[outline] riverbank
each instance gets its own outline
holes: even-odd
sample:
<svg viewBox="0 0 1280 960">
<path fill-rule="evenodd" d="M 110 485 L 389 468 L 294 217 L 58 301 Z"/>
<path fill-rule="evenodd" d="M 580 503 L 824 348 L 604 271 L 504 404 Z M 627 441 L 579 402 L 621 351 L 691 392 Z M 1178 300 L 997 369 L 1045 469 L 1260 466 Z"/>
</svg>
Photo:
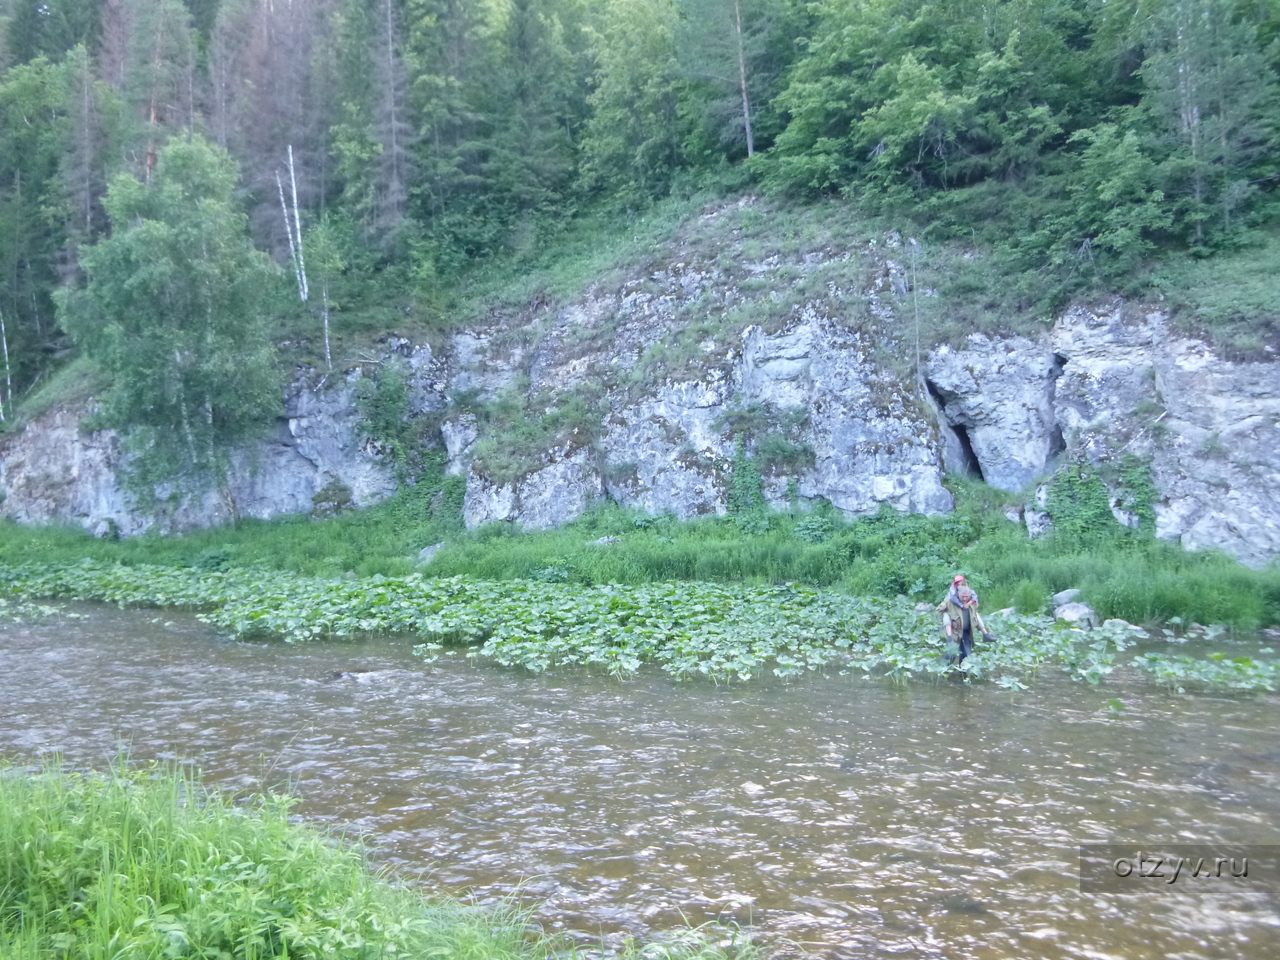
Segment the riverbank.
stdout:
<svg viewBox="0 0 1280 960">
<path fill-rule="evenodd" d="M 376 576 L 470 577 L 487 580 L 529 580 L 587 586 L 614 583 L 637 585 L 680 580 L 755 585 L 795 582 L 857 596 L 936 601 L 956 570 L 967 573 L 988 611 L 1012 606 L 1028 616 L 1049 612 L 1052 593 L 1076 587 L 1101 616 L 1147 625 L 1221 624 L 1243 632 L 1280 624 L 1280 566 L 1252 570 L 1217 552 L 1191 552 L 1113 523 L 1082 535 L 1056 534 L 1034 541 L 1003 513 L 1009 495 L 977 483 L 953 481 L 958 509 L 948 516 L 902 515 L 893 510 L 849 520 L 834 512 L 769 512 L 679 521 L 604 504 L 556 530 L 523 532 L 510 524 L 494 523 L 469 532 L 463 528 L 457 494 L 438 466 L 379 506 L 326 519 L 296 517 L 267 522 L 256 521 L 169 538 L 94 539 L 78 529 L 0 524 L 0 563 L 72 563 L 84 558 L 111 564 L 154 564 L 193 570 L 268 569 L 327 579 Z M 438 546 L 426 563 L 421 557 L 422 548 Z"/>
<path fill-rule="evenodd" d="M 5 957 L 36 959 L 71 956 L 220 956 L 258 960 L 273 957 L 313 958 L 446 957 L 473 960 L 536 960 L 565 955 L 567 944 L 538 930 L 526 912 L 512 906 L 480 909 L 450 898 L 427 898 L 369 868 L 358 846 L 290 820 L 291 798 L 272 794 L 238 801 L 205 788 L 187 773 L 162 768 L 79 775 L 51 767 L 38 776 L 0 769 L 0 937 L 6 944 Z M 727 951 L 694 931 L 683 931 L 643 947 L 643 957 L 670 960 L 749 958 L 758 953 L 746 939 Z M 642 955 L 634 943 L 619 956 Z"/>
<path fill-rule="evenodd" d="M 896 680 L 945 676 L 954 670 L 939 643 L 936 616 L 929 605 L 898 599 L 864 598 L 794 584 L 753 586 L 689 582 L 595 585 L 414 575 L 328 580 L 270 571 L 237 570 L 209 571 L 84 560 L 73 564 L 0 565 L 0 592 L 21 599 L 61 598 L 200 611 L 200 618 L 238 639 L 272 638 L 293 642 L 378 635 L 412 636 L 424 641 L 414 651 L 429 663 L 446 644 L 471 646 L 471 655 L 536 672 L 563 666 L 586 667 L 624 678 L 652 663 L 677 679 L 748 680 L 766 673 L 786 677 L 812 671 L 855 671 Z M 1206 660 L 1134 648 L 1147 633 L 1119 620 L 1093 630 L 1080 630 L 1044 615 L 1023 615 L 1009 608 L 987 618 L 998 642 L 986 643 L 965 664 L 965 676 L 1021 691 L 1046 667 L 1060 667 L 1075 679 L 1096 685 L 1122 663 L 1178 690 L 1201 686 L 1273 691 L 1280 682 L 1280 659 L 1212 652 Z M 1156 638 L 1175 642 L 1182 639 L 1168 627 Z"/>
</svg>

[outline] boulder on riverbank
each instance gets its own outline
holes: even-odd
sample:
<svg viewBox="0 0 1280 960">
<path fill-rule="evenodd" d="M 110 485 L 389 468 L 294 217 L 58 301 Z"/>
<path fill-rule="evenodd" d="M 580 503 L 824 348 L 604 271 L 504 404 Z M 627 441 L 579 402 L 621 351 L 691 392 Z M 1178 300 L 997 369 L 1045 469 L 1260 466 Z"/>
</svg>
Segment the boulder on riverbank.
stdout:
<svg viewBox="0 0 1280 960">
<path fill-rule="evenodd" d="M 1087 604 L 1076 602 L 1071 602 L 1056 607 L 1054 611 L 1055 618 L 1090 629 L 1101 626 L 1102 622 L 1100 617 L 1092 607 Z"/>
</svg>

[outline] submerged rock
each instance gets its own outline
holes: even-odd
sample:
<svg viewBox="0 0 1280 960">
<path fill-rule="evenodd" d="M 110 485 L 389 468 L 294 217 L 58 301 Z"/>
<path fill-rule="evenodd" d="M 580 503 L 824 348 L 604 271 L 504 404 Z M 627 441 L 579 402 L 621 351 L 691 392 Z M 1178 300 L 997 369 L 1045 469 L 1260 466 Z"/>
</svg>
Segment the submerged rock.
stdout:
<svg viewBox="0 0 1280 960">
<path fill-rule="evenodd" d="M 1104 621 L 1102 625 L 1105 628 L 1121 628 L 1132 632 L 1136 634 L 1147 635 L 1147 631 L 1143 628 L 1118 618 L 1112 618 Z"/>
</svg>

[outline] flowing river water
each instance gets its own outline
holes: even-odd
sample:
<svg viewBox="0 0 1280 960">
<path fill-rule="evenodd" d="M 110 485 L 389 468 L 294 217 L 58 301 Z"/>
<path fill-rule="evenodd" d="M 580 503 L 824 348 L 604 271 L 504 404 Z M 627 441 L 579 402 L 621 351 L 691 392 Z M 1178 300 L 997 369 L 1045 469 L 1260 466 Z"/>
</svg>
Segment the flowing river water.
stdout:
<svg viewBox="0 0 1280 960">
<path fill-rule="evenodd" d="M 104 767 L 124 748 L 133 760 L 168 759 L 198 764 L 208 782 L 238 790 L 289 783 L 303 816 L 366 837 L 373 857 L 434 891 L 489 900 L 512 895 L 534 906 L 541 924 L 594 942 L 708 920 L 737 921 L 778 953 L 824 957 L 1067 958 L 1269 958 L 1280 956 L 1280 892 L 1266 884 L 1229 881 L 1148 885 L 1133 893 L 1079 890 L 1076 846 L 1083 842 L 1280 844 L 1280 696 L 1176 695 L 1135 679 L 1093 688 L 1049 675 L 1018 696 L 983 683 L 891 684 L 838 675 L 729 685 L 675 682 L 657 673 L 623 682 L 571 671 L 533 677 L 453 653 L 426 667 L 411 655 L 409 641 L 259 645 L 228 642 L 189 616 L 79 606 L 88 616 L 0 626 L 0 757 L 25 765 L 55 752 L 74 765 Z"/>
</svg>

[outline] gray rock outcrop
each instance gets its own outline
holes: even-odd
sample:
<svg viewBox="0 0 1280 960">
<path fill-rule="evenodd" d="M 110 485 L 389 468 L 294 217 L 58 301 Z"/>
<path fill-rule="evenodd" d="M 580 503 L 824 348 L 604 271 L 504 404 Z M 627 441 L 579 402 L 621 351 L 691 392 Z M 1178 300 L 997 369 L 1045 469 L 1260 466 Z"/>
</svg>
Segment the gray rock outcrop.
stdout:
<svg viewBox="0 0 1280 960">
<path fill-rule="evenodd" d="M 155 528 L 167 534 L 225 523 L 236 517 L 268 519 L 274 516 L 312 512 L 315 497 L 327 488 L 339 489 L 350 506 L 366 506 L 395 490 L 395 475 L 377 447 L 360 436 L 354 396 L 354 377 L 335 384 L 314 385 L 301 378 L 290 385 L 285 400 L 285 413 L 268 437 L 231 452 L 227 482 L 221 489 L 209 488 L 162 500 L 154 510 L 140 510 L 126 491 L 122 478 L 127 459 L 114 430 L 83 432 L 79 425 L 88 408 L 55 408 L 6 440 L 0 448 L 0 490 L 4 491 L 3 513 L 21 523 L 75 523 L 96 534 L 105 527 L 125 537 Z"/>
<path fill-rule="evenodd" d="M 1100 626 L 1102 622 L 1100 617 L 1092 607 L 1084 603 L 1072 602 L 1054 608 L 1054 618 L 1090 629 Z"/>
<path fill-rule="evenodd" d="M 726 512 L 737 444 L 757 453 L 766 436 L 787 456 L 763 472 L 764 495 L 774 507 L 828 503 L 852 516 L 883 508 L 939 515 L 954 506 L 943 480 L 947 472 L 971 474 L 1018 496 L 1006 514 L 1035 538 L 1051 528 L 1046 480 L 1067 458 L 1088 461 L 1113 487 L 1112 511 L 1121 524 L 1140 523 L 1132 503 L 1121 498 L 1116 477 L 1131 455 L 1151 467 L 1156 534 L 1193 549 L 1218 548 L 1256 567 L 1280 555 L 1280 364 L 1230 362 L 1174 330 L 1166 314 L 1121 302 L 1073 306 L 1039 338 L 975 335 L 923 357 L 920 371 L 904 345 L 905 320 L 915 293 L 898 257 L 904 240 L 895 233 L 861 247 L 742 259 L 730 272 L 723 258 L 674 244 L 648 268 L 554 306 L 539 302 L 452 333 L 438 351 L 393 335 L 366 367 L 323 378 L 305 372 L 288 388 L 284 416 L 271 436 L 233 452 L 226 488 L 188 495 L 152 514 L 136 509 L 119 482 L 125 458 L 113 432 L 82 433 L 78 425 L 87 408 L 54 409 L 0 441 L 0 511 L 22 522 L 71 521 L 99 534 L 186 530 L 231 519 L 311 512 L 318 494 L 364 506 L 392 492 L 396 480 L 385 450 L 364 437 L 356 395 L 360 378 L 394 363 L 405 373 L 408 415 L 435 425 L 452 474 L 467 477 L 463 513 L 468 528 L 499 521 L 540 529 L 563 523 L 602 500 L 683 518 Z M 512 449 L 489 414 L 497 403 L 520 403 L 529 418 L 549 417 L 543 449 Z M 804 286 L 817 271 L 855 259 L 865 267 L 857 283 Z M 572 426 L 556 427 L 552 413 L 564 397 L 576 398 L 582 411 Z M 756 418 L 755 435 L 731 429 L 733 418 Z"/>
<path fill-rule="evenodd" d="M 1051 457 L 1063 449 L 1063 440 L 1057 428 L 1054 405 L 1055 385 L 1062 368 L 1049 345 L 1020 338 L 997 340 L 975 335 L 966 350 L 954 351 L 944 345 L 930 356 L 927 375 L 930 389 L 942 408 L 946 427 L 960 436 L 964 459 L 947 463 L 952 472 L 962 472 L 974 465 L 988 484 L 1009 491 L 1020 491 L 1043 472 Z"/>
<path fill-rule="evenodd" d="M 1138 312 L 1120 300 L 1099 309 L 1072 308 L 1056 323 L 1041 346 L 1021 339 L 1004 344 L 975 336 L 966 350 L 939 350 L 930 358 L 929 377 L 941 399 L 946 426 L 967 433 L 974 457 L 970 469 L 994 485 L 1011 489 L 1052 471 L 1060 452 L 1078 456 L 1114 473 L 1127 453 L 1150 463 L 1155 491 L 1156 534 L 1192 549 L 1218 548 L 1255 567 L 1280 554 L 1280 364 L 1269 362 L 1234 363 L 1217 357 L 1202 342 L 1176 334 L 1162 311 Z M 1049 521 L 1042 502 L 1024 512 L 1030 535 L 1039 535 Z M 1138 519 L 1113 498 L 1112 509 L 1119 522 L 1135 526 Z"/>
</svg>

